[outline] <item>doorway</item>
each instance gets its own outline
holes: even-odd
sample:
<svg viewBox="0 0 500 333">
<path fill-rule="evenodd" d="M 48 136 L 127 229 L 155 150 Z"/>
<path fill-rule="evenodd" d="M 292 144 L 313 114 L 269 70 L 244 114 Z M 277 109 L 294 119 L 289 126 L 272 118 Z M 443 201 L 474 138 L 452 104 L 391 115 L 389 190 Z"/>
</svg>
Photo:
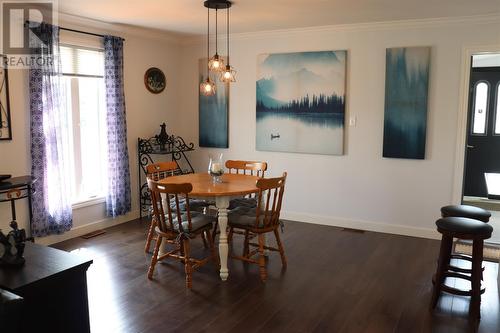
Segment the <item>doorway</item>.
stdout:
<svg viewBox="0 0 500 333">
<path fill-rule="evenodd" d="M 492 218 L 500 228 L 500 53 L 473 55 L 470 76 L 466 142 L 462 203 L 480 207 L 492 211 Z M 500 243 L 500 236 L 497 232 L 493 240 Z"/>
</svg>

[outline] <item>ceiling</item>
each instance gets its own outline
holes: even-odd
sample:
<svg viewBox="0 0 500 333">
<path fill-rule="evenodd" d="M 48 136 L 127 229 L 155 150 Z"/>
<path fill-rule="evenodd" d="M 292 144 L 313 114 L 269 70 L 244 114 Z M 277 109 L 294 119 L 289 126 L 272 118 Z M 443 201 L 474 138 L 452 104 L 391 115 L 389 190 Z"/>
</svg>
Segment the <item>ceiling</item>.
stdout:
<svg viewBox="0 0 500 333">
<path fill-rule="evenodd" d="M 496 14 L 500 14 L 500 0 L 233 0 L 234 5 L 231 9 L 231 23 L 232 31 L 237 33 L 340 24 L 375 22 L 397 20 Z M 59 0 L 59 10 L 64 13 L 115 23 L 125 24 L 193 35 L 204 34 L 206 27 L 206 10 L 203 6 L 203 0 Z M 224 23 L 224 16 L 219 23 Z"/>
</svg>

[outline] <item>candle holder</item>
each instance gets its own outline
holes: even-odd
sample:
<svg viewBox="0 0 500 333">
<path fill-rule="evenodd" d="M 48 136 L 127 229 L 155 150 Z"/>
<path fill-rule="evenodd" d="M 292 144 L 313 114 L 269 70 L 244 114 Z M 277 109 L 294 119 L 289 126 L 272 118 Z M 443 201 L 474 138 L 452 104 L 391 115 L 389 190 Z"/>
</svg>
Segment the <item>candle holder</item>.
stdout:
<svg viewBox="0 0 500 333">
<path fill-rule="evenodd" d="M 210 156 L 208 169 L 208 173 L 210 174 L 212 178 L 212 182 L 215 184 L 220 183 L 222 183 L 222 176 L 224 173 L 224 167 L 223 160 L 222 158 L 223 154 L 220 154 L 218 158 L 214 158 Z"/>
</svg>

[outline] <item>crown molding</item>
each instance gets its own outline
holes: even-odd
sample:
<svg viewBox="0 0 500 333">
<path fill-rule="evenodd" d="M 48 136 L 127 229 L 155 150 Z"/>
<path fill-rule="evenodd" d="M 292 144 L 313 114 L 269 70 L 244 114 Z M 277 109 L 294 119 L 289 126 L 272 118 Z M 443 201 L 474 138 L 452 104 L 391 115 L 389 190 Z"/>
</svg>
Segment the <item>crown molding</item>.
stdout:
<svg viewBox="0 0 500 333">
<path fill-rule="evenodd" d="M 188 35 L 160 30 L 116 23 L 111 23 L 70 14 L 62 13 L 58 13 L 58 24 L 67 28 L 83 30 L 94 33 L 103 34 L 112 34 L 123 38 L 132 37 L 155 40 L 177 44 L 182 44 L 183 39 L 192 37 L 192 35 Z"/>
<path fill-rule="evenodd" d="M 456 17 L 448 17 L 421 19 L 400 20 L 362 23 L 358 23 L 297 28 L 239 33 L 235 33 L 230 35 L 231 40 L 241 40 L 291 37 L 304 34 L 319 33 L 352 32 L 363 31 L 375 31 L 396 29 L 425 28 L 430 28 L 468 24 L 500 24 L 500 14 L 489 14 L 485 15 L 464 16 Z M 206 40 L 206 36 L 198 36 L 184 37 L 181 42 L 184 45 L 194 45 Z"/>
</svg>

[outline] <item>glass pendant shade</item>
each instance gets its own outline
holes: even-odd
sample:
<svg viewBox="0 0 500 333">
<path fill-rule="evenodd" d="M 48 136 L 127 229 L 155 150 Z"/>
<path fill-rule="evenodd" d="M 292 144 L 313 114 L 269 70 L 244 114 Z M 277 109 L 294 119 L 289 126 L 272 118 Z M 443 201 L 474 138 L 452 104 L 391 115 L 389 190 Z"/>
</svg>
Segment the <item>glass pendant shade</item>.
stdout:
<svg viewBox="0 0 500 333">
<path fill-rule="evenodd" d="M 216 87 L 214 82 L 213 81 L 212 82 L 208 76 L 207 79 L 200 84 L 200 93 L 206 96 L 211 96 L 215 95 L 216 91 Z"/>
<path fill-rule="evenodd" d="M 220 77 L 220 81 L 222 82 L 229 83 L 237 81 L 235 79 L 236 72 L 230 65 L 226 65 L 225 69 L 222 72 Z"/>
<path fill-rule="evenodd" d="M 222 58 L 216 53 L 209 61 L 208 66 L 210 71 L 219 72 L 223 71 L 224 69 L 224 62 Z"/>
</svg>

